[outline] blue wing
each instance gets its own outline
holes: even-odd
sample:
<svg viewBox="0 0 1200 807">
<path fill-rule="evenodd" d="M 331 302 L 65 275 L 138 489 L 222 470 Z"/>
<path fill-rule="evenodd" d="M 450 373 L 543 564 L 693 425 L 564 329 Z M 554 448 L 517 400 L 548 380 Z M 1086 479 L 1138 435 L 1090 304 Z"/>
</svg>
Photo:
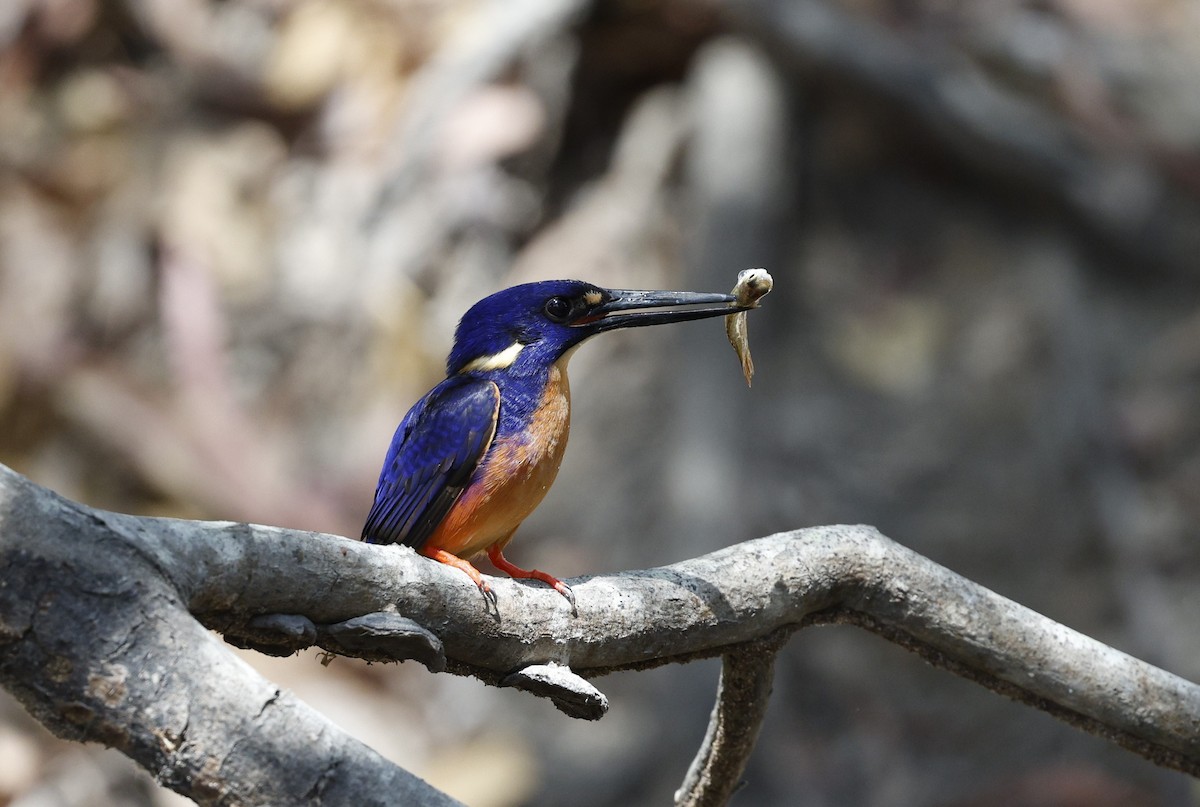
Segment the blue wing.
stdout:
<svg viewBox="0 0 1200 807">
<path fill-rule="evenodd" d="M 380 544 L 399 543 L 419 549 L 436 528 L 469 483 L 472 475 L 491 443 L 496 430 L 500 397 L 499 389 L 494 382 L 457 376 L 440 383 L 408 412 L 395 433 L 380 475 L 373 505 L 363 529 L 362 540 Z"/>
</svg>

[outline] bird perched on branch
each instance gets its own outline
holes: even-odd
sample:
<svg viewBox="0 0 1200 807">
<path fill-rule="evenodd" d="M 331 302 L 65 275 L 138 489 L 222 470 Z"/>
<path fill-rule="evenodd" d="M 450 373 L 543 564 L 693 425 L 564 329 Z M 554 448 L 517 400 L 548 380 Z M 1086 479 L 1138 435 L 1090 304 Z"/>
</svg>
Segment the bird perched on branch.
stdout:
<svg viewBox="0 0 1200 807">
<path fill-rule="evenodd" d="M 502 555 L 518 526 L 540 504 L 557 474 L 567 442 L 571 412 L 566 363 L 576 347 L 590 337 L 611 330 L 728 315 L 744 309 L 728 294 L 604 289 L 582 281 L 560 280 L 517 285 L 485 298 L 468 310 L 459 324 L 447 363 L 447 377 L 412 407 L 398 427 L 387 452 L 362 537 L 370 543 L 409 545 L 425 556 L 463 570 L 492 603 L 495 595 L 469 559 L 485 552 L 495 567 L 515 578 L 536 579 L 551 585 L 574 605 L 574 595 L 568 585 L 544 572 L 519 568 Z"/>
</svg>

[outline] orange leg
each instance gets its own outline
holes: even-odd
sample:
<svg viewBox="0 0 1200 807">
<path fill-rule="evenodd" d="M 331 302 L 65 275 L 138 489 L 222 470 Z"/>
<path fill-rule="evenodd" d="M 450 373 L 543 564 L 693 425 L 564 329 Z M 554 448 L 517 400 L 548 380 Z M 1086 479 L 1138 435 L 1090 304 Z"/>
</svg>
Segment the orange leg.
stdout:
<svg viewBox="0 0 1200 807">
<path fill-rule="evenodd" d="M 488 558 L 496 568 L 506 573 L 511 577 L 519 579 L 534 579 L 544 582 L 551 586 L 569 601 L 574 611 L 575 608 L 575 598 L 572 590 L 566 584 L 549 574 L 538 570 L 526 570 L 516 566 L 503 557 L 502 550 L 502 543 L 496 543 L 487 549 Z"/>
<path fill-rule="evenodd" d="M 484 580 L 480 572 L 469 562 L 447 551 L 435 547 L 427 546 L 420 549 L 420 554 L 439 562 L 456 568 L 466 573 L 476 585 L 485 598 L 495 604 L 495 596 L 490 587 Z"/>
</svg>

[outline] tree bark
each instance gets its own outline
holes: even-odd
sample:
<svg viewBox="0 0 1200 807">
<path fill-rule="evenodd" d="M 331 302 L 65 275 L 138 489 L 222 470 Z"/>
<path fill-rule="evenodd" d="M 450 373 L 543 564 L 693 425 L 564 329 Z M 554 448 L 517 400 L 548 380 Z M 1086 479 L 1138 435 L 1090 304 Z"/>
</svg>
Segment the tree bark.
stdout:
<svg viewBox="0 0 1200 807">
<path fill-rule="evenodd" d="M 167 786 L 202 803 L 449 804 L 453 801 L 353 740 L 295 698 L 263 680 L 207 632 L 214 628 L 232 642 L 282 654 L 314 643 L 343 654 L 375 659 L 417 658 L 427 665 L 577 704 L 580 717 L 600 717 L 604 698 L 579 678 L 719 655 L 727 656 L 728 695 L 763 704 L 770 676 L 738 655 L 749 642 L 777 642 L 806 624 L 855 623 L 915 651 L 932 663 L 1113 741 L 1161 765 L 1200 774 L 1200 688 L 1041 616 L 945 569 L 864 526 L 819 527 L 754 540 L 671 566 L 574 580 L 579 615 L 555 592 L 531 581 L 493 580 L 494 610 L 459 571 L 423 559 L 407 548 L 372 546 L 334 536 L 253 525 L 137 517 L 100 511 L 69 501 L 0 465 L 0 682 L 58 736 L 105 743 L 126 753 Z M 717 703 L 711 755 L 727 770 L 740 771 L 760 719 L 728 722 L 736 711 Z M 546 676 L 547 664 L 567 669 Z M 738 678 L 752 682 L 738 693 Z"/>
</svg>

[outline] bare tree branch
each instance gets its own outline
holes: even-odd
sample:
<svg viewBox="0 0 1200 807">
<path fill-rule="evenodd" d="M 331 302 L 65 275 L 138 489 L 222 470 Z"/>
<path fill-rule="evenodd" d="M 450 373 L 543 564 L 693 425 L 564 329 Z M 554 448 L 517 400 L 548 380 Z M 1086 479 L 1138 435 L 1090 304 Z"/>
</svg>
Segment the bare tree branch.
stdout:
<svg viewBox="0 0 1200 807">
<path fill-rule="evenodd" d="M 726 804 L 742 783 L 741 778 L 765 716 L 773 682 L 775 658 L 785 636 L 778 634 L 772 638 L 742 646 L 725 655 L 715 704 L 704 740 L 680 788 L 675 795 L 675 802 L 682 807 L 716 807 Z"/>
<path fill-rule="evenodd" d="M 408 794 L 410 803 L 442 804 L 450 801 L 344 735 L 305 706 L 256 676 L 201 629 L 214 628 L 233 640 L 280 651 L 352 632 L 353 642 L 338 641 L 339 653 L 379 659 L 415 654 L 437 669 L 440 640 L 449 670 L 495 684 L 532 665 L 558 664 L 586 677 L 728 654 L 727 681 L 746 676 L 759 682 L 730 691 L 750 692 L 759 710 L 768 673 L 737 656 L 747 643 L 776 639 L 810 623 L 855 623 L 913 650 L 933 663 L 1122 745 L 1161 765 L 1200 774 L 1200 688 L 1032 612 L 890 541 L 869 527 L 821 527 L 770 536 L 667 567 L 576 580 L 577 618 L 554 591 L 526 581 L 494 580 L 498 608 L 486 609 L 475 587 L 455 570 L 424 560 L 408 549 L 367 545 L 339 537 L 252 525 L 145 518 L 102 512 L 68 501 L 0 466 L 0 680 L 40 720 L 61 736 L 103 742 L 127 753 L 169 786 L 204 803 L 293 803 L 323 792 L 330 803 Z M 758 718 L 752 715 L 735 729 L 752 737 Z M 728 758 L 744 764 L 744 752 Z"/>
<path fill-rule="evenodd" d="M 159 782 L 204 804 L 396 804 L 449 805 L 457 803 L 339 730 L 307 705 L 271 684 L 231 653 L 189 614 L 160 557 L 172 550 L 155 535 L 156 524 L 127 519 L 122 525 L 141 534 L 108 528 L 107 515 L 64 500 L 0 466 L 0 682 L 17 696 L 37 719 L 62 738 L 103 743 L 124 752 L 153 774 Z"/>
</svg>

